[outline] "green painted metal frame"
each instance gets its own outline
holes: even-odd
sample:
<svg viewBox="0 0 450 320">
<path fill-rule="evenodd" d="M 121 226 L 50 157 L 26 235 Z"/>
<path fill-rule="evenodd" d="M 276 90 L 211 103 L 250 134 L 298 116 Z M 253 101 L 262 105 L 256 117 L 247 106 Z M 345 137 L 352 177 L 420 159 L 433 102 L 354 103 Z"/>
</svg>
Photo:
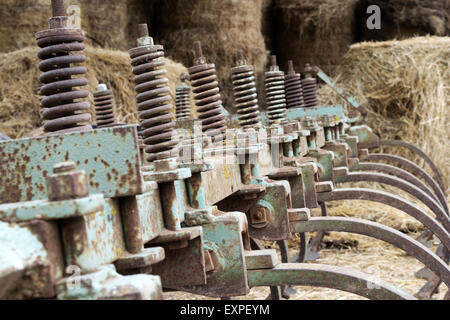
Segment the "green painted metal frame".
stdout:
<svg viewBox="0 0 450 320">
<path fill-rule="evenodd" d="M 89 182 L 90 193 L 104 194 L 105 198 L 128 196 L 142 193 L 143 181 L 140 170 L 139 150 L 136 125 L 126 125 L 111 128 L 94 130 L 89 132 L 73 133 L 52 136 L 4 141 L 0 141 L 0 203 L 8 203 L 46 199 L 46 183 L 45 178 L 52 173 L 52 169 L 55 164 L 70 160 L 76 162 L 78 169 L 86 171 Z"/>
</svg>

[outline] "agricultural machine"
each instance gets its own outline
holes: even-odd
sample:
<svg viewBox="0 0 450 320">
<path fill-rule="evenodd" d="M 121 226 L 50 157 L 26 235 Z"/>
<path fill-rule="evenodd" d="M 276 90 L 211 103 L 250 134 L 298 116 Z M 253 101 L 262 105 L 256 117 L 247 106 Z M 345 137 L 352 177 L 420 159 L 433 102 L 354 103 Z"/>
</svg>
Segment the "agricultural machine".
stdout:
<svg viewBox="0 0 450 320">
<path fill-rule="evenodd" d="M 113 92 L 101 83 L 94 95 L 97 124 L 91 126 L 86 75 L 83 31 L 69 27 L 62 0 L 53 0 L 49 29 L 36 33 L 40 62 L 44 135 L 36 138 L 0 141 L 0 299 L 162 299 L 163 290 L 181 291 L 225 299 L 247 295 L 252 287 L 270 287 L 272 300 L 289 296 L 293 285 L 325 287 L 351 292 L 370 299 L 403 299 L 430 298 L 442 282 L 450 286 L 449 252 L 450 242 L 450 219 L 441 175 L 431 159 L 415 146 L 401 141 L 381 140 L 367 125 L 357 125 L 358 117 L 347 117 L 341 105 L 319 106 L 317 96 L 317 77 L 328 84 L 364 117 L 368 112 L 317 67 L 307 66 L 301 76 L 290 61 L 287 75 L 281 71 L 274 55 L 265 77 L 267 112 L 260 111 L 253 67 L 247 63 L 243 52 L 238 52 L 232 76 L 236 114 L 227 114 L 222 104 L 215 66 L 203 55 L 200 42 L 194 43 L 195 59 L 176 91 L 176 109 L 172 104 L 166 75 L 163 46 L 155 44 L 145 25 L 140 25 L 137 47 L 129 50 L 140 124 L 118 124 L 115 118 Z M 380 279 L 346 268 L 307 262 L 317 258 L 324 234 L 331 231 L 357 233 L 390 243 L 422 262 L 431 272 L 430 280 L 415 297 Z M 382 203 L 402 211 L 421 222 L 427 229 L 418 240 L 384 225 L 363 219 L 327 216 L 327 201 L 364 200 Z M 341 188 L 343 182 L 375 182 L 396 187 L 422 202 L 435 216 L 397 195 L 368 188 Z M 421 156 L 434 172 L 434 177 L 412 161 L 394 155 L 368 152 L 380 146 L 405 147 Z M 296 262 L 289 261 L 286 240 L 300 234 L 300 249 Z M 278 242 L 281 260 L 274 249 L 264 249 L 262 240 Z M 434 253 L 425 245 L 434 235 L 441 243 Z M 191 90 L 199 117 L 194 120 L 189 109 Z M 312 217 L 309 211 L 321 207 L 322 217 Z M 317 235 L 310 243 L 306 235 L 317 231 Z"/>
</svg>

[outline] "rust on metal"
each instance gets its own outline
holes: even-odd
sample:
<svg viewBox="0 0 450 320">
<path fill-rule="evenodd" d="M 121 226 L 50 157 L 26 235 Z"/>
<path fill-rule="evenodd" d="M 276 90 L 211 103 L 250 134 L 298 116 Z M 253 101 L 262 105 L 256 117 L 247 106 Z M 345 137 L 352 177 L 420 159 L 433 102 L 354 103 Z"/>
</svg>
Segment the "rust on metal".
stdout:
<svg viewBox="0 0 450 320">
<path fill-rule="evenodd" d="M 129 51 L 134 75 L 135 90 L 137 94 L 136 98 L 138 106 L 140 124 L 142 128 L 143 141 L 145 145 L 146 159 L 150 162 L 157 159 L 166 159 L 172 157 L 177 154 L 177 148 L 179 140 L 176 134 L 174 117 L 172 110 L 170 91 L 166 74 L 163 45 L 153 45 L 153 39 L 148 36 L 148 26 L 142 23 L 139 27 L 140 37 L 138 41 L 139 46 Z"/>
<path fill-rule="evenodd" d="M 78 131 L 87 131 L 93 129 L 89 124 L 91 118 L 89 112 L 90 104 L 87 100 L 89 93 L 86 89 L 75 89 L 87 86 L 88 80 L 84 77 L 88 70 L 83 65 L 86 61 L 86 57 L 81 53 L 85 48 L 83 43 L 84 35 L 82 30 L 70 28 L 68 20 L 64 13 L 64 1 L 52 1 L 53 15 L 49 20 L 50 29 L 36 33 L 37 44 L 41 49 L 38 53 L 38 57 L 43 61 L 39 64 L 39 68 L 42 73 L 39 80 L 43 84 L 40 88 L 40 94 L 44 96 L 41 103 L 43 110 L 44 130 L 48 133 L 60 133 Z"/>
</svg>

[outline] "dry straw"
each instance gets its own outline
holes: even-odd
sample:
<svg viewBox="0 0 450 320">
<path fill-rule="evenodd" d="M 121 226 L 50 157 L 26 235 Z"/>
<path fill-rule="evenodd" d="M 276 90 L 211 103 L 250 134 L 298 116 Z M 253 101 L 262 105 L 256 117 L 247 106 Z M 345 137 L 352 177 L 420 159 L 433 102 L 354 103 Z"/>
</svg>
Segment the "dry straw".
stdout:
<svg viewBox="0 0 450 320">
<path fill-rule="evenodd" d="M 232 109 L 232 88 L 230 76 L 231 68 L 234 64 L 237 50 L 243 50 L 249 64 L 255 65 L 256 73 L 260 74 L 264 71 L 267 56 L 261 28 L 261 19 L 262 11 L 261 0 L 215 0 L 211 1 L 197 0 L 164 0 L 157 7 L 157 13 L 155 22 L 157 38 L 165 46 L 167 54 L 175 60 L 180 61 L 187 66 L 191 66 L 193 59 L 193 41 L 201 41 L 204 54 L 209 63 L 215 63 L 223 94 L 224 104 L 226 108 Z"/>
<path fill-rule="evenodd" d="M 76 20 L 74 18 L 79 12 L 81 21 L 81 26 L 86 33 L 87 43 L 97 46 L 112 49 L 127 50 L 134 44 L 137 33 L 137 25 L 146 21 L 151 7 L 146 2 L 139 0 L 66 0 L 65 7 L 71 22 Z M 48 19 L 51 15 L 51 0 L 1 0 L 0 5 L 0 18 L 2 22 L 0 26 L 0 52 L 7 52 L 21 49 L 27 46 L 35 45 L 34 33 L 48 28 Z"/>
<path fill-rule="evenodd" d="M 315 0 L 307 1 L 285 0 L 275 0 L 275 6 L 277 21 L 277 35 L 275 39 L 283 67 L 292 58 L 298 70 L 303 70 L 305 63 L 311 63 L 319 65 L 327 72 L 333 72 L 337 64 L 339 64 L 342 57 L 347 51 L 354 39 L 355 10 L 358 0 L 339 1 L 333 0 Z"/>
<path fill-rule="evenodd" d="M 450 101 L 450 73 L 449 69 L 450 45 L 450 37 L 432 37 L 428 36 L 399 41 L 361 43 L 353 45 L 343 60 L 341 65 L 338 69 L 337 83 L 348 91 L 359 101 L 366 104 L 370 108 L 369 124 L 374 131 L 385 139 L 401 139 L 415 144 L 427 153 L 437 164 L 442 171 L 447 187 L 450 173 L 449 159 L 450 155 L 450 131 L 448 126 L 450 122 L 450 114 L 447 109 Z M 322 104 L 340 104 L 344 101 L 328 88 L 324 87 L 319 92 Z M 420 162 L 420 159 L 404 149 L 397 149 L 395 153 Z"/>
<path fill-rule="evenodd" d="M 39 84 L 39 76 L 37 52 L 37 47 L 28 47 L 21 50 L 6 54 L 0 54 L 0 75 L 2 79 L 7 79 L 0 86 L 0 131 L 15 139 L 21 137 L 42 125 L 40 118 L 41 110 L 39 97 L 37 93 L 37 88 Z M 113 89 L 118 111 L 118 121 L 125 123 L 137 123 L 137 109 L 135 101 L 135 95 L 129 55 L 125 52 L 88 47 L 85 51 L 87 58 L 87 66 L 88 72 L 87 77 L 89 81 L 88 90 L 92 93 L 97 89 L 98 79 L 102 79 Z M 179 85 L 179 77 L 181 73 L 187 73 L 187 69 L 179 63 L 166 59 L 166 67 L 172 97 L 174 102 L 175 86 Z M 91 93 L 90 100 L 93 106 L 93 98 Z"/>
</svg>

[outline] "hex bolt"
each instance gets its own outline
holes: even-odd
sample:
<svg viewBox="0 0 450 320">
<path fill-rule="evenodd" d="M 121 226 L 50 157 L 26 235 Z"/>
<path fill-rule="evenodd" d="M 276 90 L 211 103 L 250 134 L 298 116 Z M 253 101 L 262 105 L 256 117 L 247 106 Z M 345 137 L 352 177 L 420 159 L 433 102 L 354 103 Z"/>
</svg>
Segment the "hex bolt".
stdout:
<svg viewBox="0 0 450 320">
<path fill-rule="evenodd" d="M 263 228 L 268 225 L 269 221 L 268 220 L 270 213 L 268 209 L 262 206 L 257 205 L 257 206 L 250 209 L 250 225 L 254 228 Z"/>
<path fill-rule="evenodd" d="M 53 169 L 53 173 L 56 174 L 66 173 L 71 172 L 76 170 L 76 164 L 73 162 L 70 161 L 66 162 L 62 162 L 55 165 L 54 165 Z"/>
<path fill-rule="evenodd" d="M 46 178 L 48 201 L 59 201 L 68 200 L 87 197 L 89 194 L 89 188 L 86 174 L 84 170 L 77 170 L 76 163 L 68 161 L 70 162 L 65 162 L 57 163 L 53 168 L 53 174 Z"/>
</svg>

